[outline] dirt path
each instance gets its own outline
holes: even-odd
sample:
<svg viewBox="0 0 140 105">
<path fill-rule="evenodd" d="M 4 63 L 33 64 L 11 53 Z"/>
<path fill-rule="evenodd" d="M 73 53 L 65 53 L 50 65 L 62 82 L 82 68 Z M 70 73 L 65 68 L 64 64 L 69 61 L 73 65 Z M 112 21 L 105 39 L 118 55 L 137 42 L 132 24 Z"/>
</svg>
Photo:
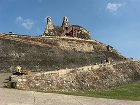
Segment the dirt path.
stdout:
<svg viewBox="0 0 140 105">
<path fill-rule="evenodd" d="M 140 101 L 132 101 L 116 100 L 111 99 L 95 98 L 91 97 L 75 96 L 71 96 L 58 94 L 52 93 L 43 93 L 31 91 L 27 91 L 17 90 L 12 89 L 0 88 L 0 105 L 140 105 Z"/>
<path fill-rule="evenodd" d="M 5 80 L 9 78 L 9 76 L 13 75 L 11 74 L 13 73 L 0 73 L 0 87 L 3 87 L 5 83 L 3 83 L 9 80 Z"/>
</svg>

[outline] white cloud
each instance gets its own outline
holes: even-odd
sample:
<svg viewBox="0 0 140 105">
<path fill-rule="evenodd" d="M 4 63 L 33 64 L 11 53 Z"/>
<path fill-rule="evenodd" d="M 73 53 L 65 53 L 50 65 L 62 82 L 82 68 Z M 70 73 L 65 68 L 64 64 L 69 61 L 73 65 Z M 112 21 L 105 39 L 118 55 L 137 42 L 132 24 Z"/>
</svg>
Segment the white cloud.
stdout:
<svg viewBox="0 0 140 105">
<path fill-rule="evenodd" d="M 34 23 L 31 19 L 24 19 L 24 18 L 20 16 L 16 18 L 16 22 L 25 28 L 29 30 L 33 27 Z"/>
<path fill-rule="evenodd" d="M 125 4 L 117 3 L 108 3 L 106 9 L 113 13 L 116 13 L 117 12 L 119 8 L 120 8 Z"/>
<path fill-rule="evenodd" d="M 19 17 L 16 18 L 17 23 L 18 22 L 23 21 L 23 18 L 19 16 Z"/>
<path fill-rule="evenodd" d="M 31 29 L 34 23 L 33 21 L 29 19 L 25 19 L 22 23 L 21 25 L 27 29 Z"/>
</svg>

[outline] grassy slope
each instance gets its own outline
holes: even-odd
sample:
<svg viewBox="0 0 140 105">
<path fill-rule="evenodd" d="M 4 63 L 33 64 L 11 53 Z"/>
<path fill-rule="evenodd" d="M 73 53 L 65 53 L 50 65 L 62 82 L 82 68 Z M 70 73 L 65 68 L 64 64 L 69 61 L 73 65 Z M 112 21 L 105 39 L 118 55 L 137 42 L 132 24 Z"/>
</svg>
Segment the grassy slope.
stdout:
<svg viewBox="0 0 140 105">
<path fill-rule="evenodd" d="M 131 100 L 140 101 L 140 81 L 137 82 L 133 84 L 127 85 L 129 86 L 122 87 L 115 89 L 108 90 L 98 91 L 87 91 L 71 92 L 63 92 L 62 94 L 72 95 L 83 96 L 96 97 L 105 98 L 114 99 L 118 99 Z"/>
</svg>

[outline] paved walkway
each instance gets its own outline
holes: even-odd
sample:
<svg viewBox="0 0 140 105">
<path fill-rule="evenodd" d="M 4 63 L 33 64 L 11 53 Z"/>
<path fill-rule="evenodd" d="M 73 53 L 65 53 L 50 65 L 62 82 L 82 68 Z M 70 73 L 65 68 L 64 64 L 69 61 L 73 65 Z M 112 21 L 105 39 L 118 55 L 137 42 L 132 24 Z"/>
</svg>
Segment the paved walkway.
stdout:
<svg viewBox="0 0 140 105">
<path fill-rule="evenodd" d="M 117 100 L 111 99 L 95 98 L 91 97 L 75 96 L 64 95 L 52 93 L 43 93 L 30 91 L 26 91 L 10 89 L 0 88 L 0 105 L 140 105 L 140 101 L 131 101 Z"/>
</svg>

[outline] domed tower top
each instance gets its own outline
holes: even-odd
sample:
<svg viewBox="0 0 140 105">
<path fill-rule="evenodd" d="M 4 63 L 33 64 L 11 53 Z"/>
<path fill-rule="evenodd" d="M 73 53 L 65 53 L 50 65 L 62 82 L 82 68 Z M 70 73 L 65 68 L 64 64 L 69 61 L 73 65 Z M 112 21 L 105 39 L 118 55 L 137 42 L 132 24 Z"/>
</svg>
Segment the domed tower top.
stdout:
<svg viewBox="0 0 140 105">
<path fill-rule="evenodd" d="M 63 19 L 62 27 L 64 28 L 69 27 L 69 21 L 67 17 L 65 16 Z"/>
</svg>

